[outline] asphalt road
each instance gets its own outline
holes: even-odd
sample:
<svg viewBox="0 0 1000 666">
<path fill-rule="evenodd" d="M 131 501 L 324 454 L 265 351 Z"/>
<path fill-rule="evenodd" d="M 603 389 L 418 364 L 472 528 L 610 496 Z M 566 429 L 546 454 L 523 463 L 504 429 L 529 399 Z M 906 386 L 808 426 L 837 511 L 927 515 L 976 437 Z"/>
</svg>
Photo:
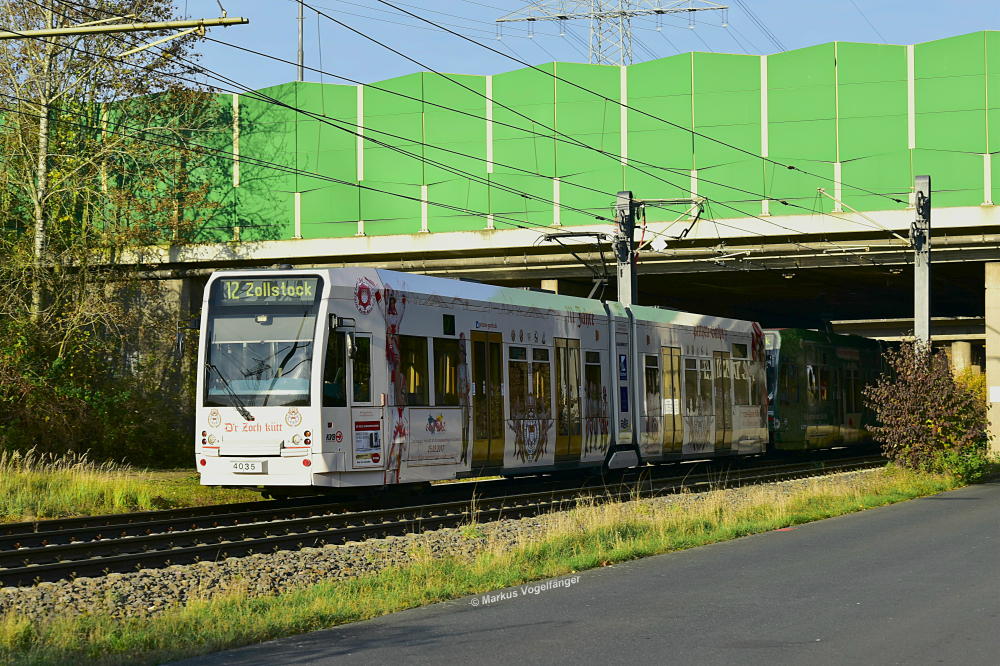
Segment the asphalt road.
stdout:
<svg viewBox="0 0 1000 666">
<path fill-rule="evenodd" d="M 577 582 L 563 578 L 559 586 L 532 594 L 516 587 L 517 597 L 485 603 L 481 596 L 438 604 L 367 621 L 186 661 L 188 665 L 439 663 L 471 662 L 477 664 L 590 663 L 805 664 L 1000 664 L 1000 483 L 992 483 L 807 525 L 581 573 Z"/>
</svg>

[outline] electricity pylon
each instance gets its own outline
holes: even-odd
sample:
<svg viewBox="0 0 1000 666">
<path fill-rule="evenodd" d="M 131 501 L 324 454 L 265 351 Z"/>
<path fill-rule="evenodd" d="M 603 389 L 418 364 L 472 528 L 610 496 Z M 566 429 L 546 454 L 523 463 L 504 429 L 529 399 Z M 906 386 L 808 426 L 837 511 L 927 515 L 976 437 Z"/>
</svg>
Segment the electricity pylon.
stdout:
<svg viewBox="0 0 1000 666">
<path fill-rule="evenodd" d="M 626 65 L 633 62 L 631 22 L 633 17 L 688 13 L 690 27 L 694 27 L 695 12 L 706 11 L 727 11 L 729 7 L 710 0 L 539 0 L 498 19 L 496 23 L 514 22 L 561 21 L 588 19 L 590 24 L 589 51 L 589 61 L 593 64 Z"/>
</svg>

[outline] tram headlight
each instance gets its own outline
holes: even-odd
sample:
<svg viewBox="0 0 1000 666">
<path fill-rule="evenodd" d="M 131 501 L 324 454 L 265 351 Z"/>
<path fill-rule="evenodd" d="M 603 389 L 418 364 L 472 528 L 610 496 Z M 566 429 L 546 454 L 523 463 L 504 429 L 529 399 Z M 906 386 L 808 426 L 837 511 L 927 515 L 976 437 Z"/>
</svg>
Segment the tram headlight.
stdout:
<svg viewBox="0 0 1000 666">
<path fill-rule="evenodd" d="M 218 440 L 216 436 L 214 435 L 209 435 L 207 438 L 209 444 L 215 444 Z"/>
<path fill-rule="evenodd" d="M 293 444 L 298 444 L 302 441 L 300 435 L 296 434 L 292 436 L 291 440 Z"/>
</svg>

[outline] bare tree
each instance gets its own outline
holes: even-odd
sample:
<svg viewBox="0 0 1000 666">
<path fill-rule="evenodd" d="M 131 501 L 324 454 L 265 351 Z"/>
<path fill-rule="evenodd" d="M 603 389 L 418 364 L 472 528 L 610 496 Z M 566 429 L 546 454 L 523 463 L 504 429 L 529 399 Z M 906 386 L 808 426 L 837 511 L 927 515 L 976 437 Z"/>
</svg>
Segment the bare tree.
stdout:
<svg viewBox="0 0 1000 666">
<path fill-rule="evenodd" d="M 215 211 L 207 193 L 219 161 L 197 147 L 226 125 L 225 110 L 210 91 L 190 83 L 197 75 L 193 35 L 172 40 L 165 45 L 122 56 L 136 46 L 171 34 L 167 32 L 137 35 L 105 34 L 0 40 L 0 281 L 0 334 L 29 331 L 28 342 L 38 363 L 64 363 L 72 354 L 102 354 L 111 369 L 127 354 L 143 353 L 151 366 L 165 358 L 155 350 L 176 340 L 176 313 L 166 306 L 156 282 L 142 279 L 144 248 L 163 243 L 184 243 Z M 0 24 L 15 31 L 115 20 L 164 21 L 174 17 L 172 0 L 0 0 Z M 23 382 L 3 383 L 21 370 L 3 372 L 4 356 L 0 351 L 0 402 L 25 389 Z"/>
</svg>

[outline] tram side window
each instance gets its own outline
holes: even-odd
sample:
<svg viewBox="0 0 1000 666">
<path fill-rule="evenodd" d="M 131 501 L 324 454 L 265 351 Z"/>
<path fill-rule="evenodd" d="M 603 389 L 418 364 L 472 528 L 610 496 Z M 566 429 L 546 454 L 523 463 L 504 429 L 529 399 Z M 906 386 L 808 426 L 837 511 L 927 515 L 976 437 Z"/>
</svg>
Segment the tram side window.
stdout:
<svg viewBox="0 0 1000 666">
<path fill-rule="evenodd" d="M 860 411 L 859 406 L 861 403 L 860 388 L 858 380 L 858 370 L 853 368 L 848 368 L 845 372 L 845 388 L 844 386 L 846 405 L 846 412 L 853 413 Z"/>
<path fill-rule="evenodd" d="M 328 344 L 327 349 L 323 379 L 323 407 L 346 407 L 346 335 L 342 333 L 331 333 Z"/>
<path fill-rule="evenodd" d="M 528 406 L 528 374 L 527 349 L 523 347 L 517 347 L 511 346 L 508 352 L 508 377 L 510 409 L 510 417 L 514 419 L 525 418 Z"/>
<path fill-rule="evenodd" d="M 713 414 L 713 387 L 712 383 L 713 379 L 712 366 L 710 359 L 700 360 L 700 413 L 704 415 Z"/>
<path fill-rule="evenodd" d="M 459 342 L 452 339 L 434 338 L 435 406 L 456 406 L 460 404 L 458 388 Z"/>
<path fill-rule="evenodd" d="M 808 399 L 810 403 L 815 403 L 820 401 L 820 391 L 819 386 L 818 367 L 811 365 L 806 365 L 807 393 Z"/>
<path fill-rule="evenodd" d="M 684 362 L 684 384 L 685 406 L 685 413 L 689 415 L 697 414 L 699 400 L 698 395 L 699 391 L 698 374 L 698 363 L 697 359 L 687 358 Z"/>
<path fill-rule="evenodd" d="M 428 368 L 427 339 L 423 337 L 399 335 L 400 345 L 400 370 L 404 403 L 409 406 L 429 406 L 428 385 Z"/>
<path fill-rule="evenodd" d="M 713 413 L 713 401 L 711 360 L 705 359 L 690 359 L 685 359 L 685 413 L 691 415 L 708 415 Z"/>
<path fill-rule="evenodd" d="M 736 405 L 748 405 L 752 404 L 751 382 L 748 370 L 748 361 L 737 360 L 733 362 L 733 373 L 734 397 Z"/>
<path fill-rule="evenodd" d="M 822 401 L 828 401 L 830 398 L 830 381 L 831 375 L 830 368 L 822 365 L 819 369 L 819 399 Z"/>
<path fill-rule="evenodd" d="M 646 355 L 644 361 L 645 395 L 645 414 L 651 417 L 660 415 L 661 409 L 661 386 L 658 357 L 654 355 Z"/>
<path fill-rule="evenodd" d="M 533 393 L 535 398 L 536 408 L 547 413 L 551 408 L 551 380 L 550 351 L 545 348 L 534 348 L 532 352 L 532 381 Z"/>
<path fill-rule="evenodd" d="M 599 352 L 587 351 L 585 355 L 584 377 L 586 408 L 586 418 L 598 417 L 603 418 L 607 416 L 605 407 L 604 394 L 604 387 L 602 379 L 602 368 Z"/>
<path fill-rule="evenodd" d="M 779 374 L 778 397 L 779 401 L 783 404 L 796 404 L 800 402 L 800 394 L 799 377 L 795 371 L 797 367 L 789 363 L 779 364 Z"/>
<path fill-rule="evenodd" d="M 354 342 L 354 352 L 352 372 L 353 378 L 353 399 L 355 403 L 368 403 L 372 402 L 371 393 L 371 338 L 366 336 L 356 336 Z"/>
</svg>

